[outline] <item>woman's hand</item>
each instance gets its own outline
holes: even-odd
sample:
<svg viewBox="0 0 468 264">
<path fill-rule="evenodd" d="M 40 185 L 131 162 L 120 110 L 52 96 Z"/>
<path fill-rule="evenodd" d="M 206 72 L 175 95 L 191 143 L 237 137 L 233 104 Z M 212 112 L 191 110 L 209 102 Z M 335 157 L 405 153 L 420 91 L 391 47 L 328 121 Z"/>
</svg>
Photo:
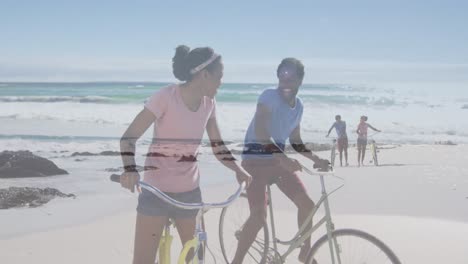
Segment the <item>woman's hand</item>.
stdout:
<svg viewBox="0 0 468 264">
<path fill-rule="evenodd" d="M 130 172 L 125 172 L 121 175 L 120 180 L 121 186 L 124 188 L 128 189 L 133 193 L 135 190 L 135 186 L 137 186 L 140 179 L 140 176 L 138 172 L 136 171 L 132 171 Z"/>
<path fill-rule="evenodd" d="M 246 172 L 242 170 L 240 170 L 236 172 L 236 176 L 237 180 L 239 183 L 240 185 L 243 181 L 244 182 L 246 183 L 246 187 L 247 189 L 252 180 L 252 176 Z"/>
</svg>

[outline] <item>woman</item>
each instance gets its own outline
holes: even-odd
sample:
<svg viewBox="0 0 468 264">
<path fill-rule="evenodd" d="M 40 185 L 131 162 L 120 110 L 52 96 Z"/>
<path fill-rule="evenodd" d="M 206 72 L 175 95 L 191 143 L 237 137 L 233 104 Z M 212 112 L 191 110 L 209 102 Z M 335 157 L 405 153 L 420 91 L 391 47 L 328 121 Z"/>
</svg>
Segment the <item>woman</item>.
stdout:
<svg viewBox="0 0 468 264">
<path fill-rule="evenodd" d="M 382 132 L 369 124 L 367 123 L 368 117 L 366 116 L 361 116 L 356 132 L 358 135 L 357 143 L 358 153 L 358 166 L 360 167 L 361 165 L 364 166 L 364 160 L 367 143 L 367 139 L 368 129 L 369 128 L 377 132 Z"/>
<path fill-rule="evenodd" d="M 137 115 L 124 134 L 121 140 L 121 149 L 125 172 L 121 178 L 121 185 L 133 192 L 140 176 L 136 168 L 134 155 L 136 142 L 154 122 L 154 134 L 145 163 L 144 181 L 160 189 L 177 200 L 190 203 L 201 202 L 201 195 L 199 187 L 199 171 L 196 157 L 205 129 L 212 145 L 218 152 L 227 153 L 228 157 L 215 156 L 221 163 L 235 172 L 239 182 L 243 181 L 250 182 L 251 178 L 241 167 L 236 165 L 233 158 L 223 142 L 216 120 L 216 104 L 214 98 L 220 85 L 223 74 L 223 65 L 221 61 L 221 56 L 216 54 L 210 47 L 198 48 L 191 50 L 185 46 L 178 46 L 173 60 L 173 73 L 175 77 L 184 83 L 171 85 L 160 90 L 150 97 L 142 111 Z M 156 252 L 163 229 L 169 217 L 173 218 L 181 240 L 183 244 L 193 237 L 197 210 L 182 210 L 168 204 L 144 190 L 139 196 L 137 211 L 133 264 L 151 264 L 155 262 Z"/>
</svg>

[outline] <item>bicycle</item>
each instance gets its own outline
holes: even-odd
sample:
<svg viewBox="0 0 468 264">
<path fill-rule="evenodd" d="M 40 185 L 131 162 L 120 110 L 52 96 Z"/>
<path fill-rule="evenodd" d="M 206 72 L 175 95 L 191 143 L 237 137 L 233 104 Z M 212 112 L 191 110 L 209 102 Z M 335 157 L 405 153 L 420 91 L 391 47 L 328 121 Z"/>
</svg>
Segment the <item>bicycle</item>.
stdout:
<svg viewBox="0 0 468 264">
<path fill-rule="evenodd" d="M 371 162 L 373 162 L 375 166 L 379 166 L 378 158 L 377 153 L 379 152 L 378 149 L 376 142 L 373 138 L 373 136 L 377 134 L 378 132 L 369 136 L 370 140 L 369 143 L 369 147 L 373 158 Z"/>
<path fill-rule="evenodd" d="M 303 171 L 310 175 L 319 175 L 321 184 L 321 197 L 317 204 L 297 233 L 292 239 L 286 241 L 277 239 L 273 211 L 273 204 L 270 187 L 274 182 L 267 186 L 267 192 L 272 240 L 272 248 L 270 245 L 270 235 L 267 221 L 260 232 L 246 255 L 243 263 L 247 263 L 276 264 L 285 263 L 288 256 L 296 249 L 300 248 L 305 240 L 313 234 L 318 228 L 324 224 L 326 225 L 326 233 L 313 244 L 307 255 L 305 264 L 323 264 L 330 263 L 334 264 L 371 263 L 377 263 L 382 264 L 386 263 L 401 264 L 400 260 L 390 248 L 374 236 L 363 231 L 355 229 L 335 229 L 332 219 L 328 197 L 345 185 L 343 184 L 328 194 L 326 190 L 324 176 L 331 176 L 339 178 L 332 172 L 324 172 L 318 171 L 314 172 L 302 166 Z M 248 206 L 245 193 L 238 201 L 229 208 L 224 208 L 221 213 L 219 234 L 222 253 L 226 263 L 231 263 L 233 258 L 231 249 L 237 247 L 237 241 L 241 232 L 246 219 L 234 223 Z M 326 214 L 314 225 L 312 225 L 312 219 L 323 203 Z M 278 245 L 290 246 L 282 255 L 278 250 Z M 352 249 L 372 249 L 377 252 L 357 252 Z M 370 260 L 371 256 L 382 257 L 382 259 Z M 226 243 L 233 238 L 233 245 Z M 233 215 L 229 214 L 232 212 L 236 213 Z"/>
<path fill-rule="evenodd" d="M 330 159 L 330 163 L 332 167 L 334 167 L 336 156 L 337 140 L 336 138 L 333 138 L 332 141 L 331 154 Z"/>
<path fill-rule="evenodd" d="M 207 234 L 204 230 L 203 225 L 203 216 L 209 209 L 216 208 L 226 208 L 239 198 L 244 191 L 246 186 L 245 182 L 241 183 L 235 193 L 229 197 L 226 201 L 218 203 L 184 203 L 173 199 L 157 188 L 139 180 L 139 186 L 142 188 L 147 190 L 165 202 L 182 209 L 197 209 L 199 210 L 196 217 L 196 224 L 194 238 L 185 243 L 178 259 L 178 264 L 185 264 L 187 256 L 192 249 L 194 253 L 191 263 L 199 264 L 203 264 L 205 259 L 204 249 L 209 249 L 207 246 Z M 163 231 L 160 241 L 158 252 L 158 259 L 157 264 L 171 264 L 171 250 L 172 236 L 170 233 L 171 227 L 175 223 L 170 219 Z M 120 182 L 120 175 L 114 174 L 110 177 L 113 182 Z M 212 257 L 215 258 L 211 251 L 210 251 Z"/>
</svg>

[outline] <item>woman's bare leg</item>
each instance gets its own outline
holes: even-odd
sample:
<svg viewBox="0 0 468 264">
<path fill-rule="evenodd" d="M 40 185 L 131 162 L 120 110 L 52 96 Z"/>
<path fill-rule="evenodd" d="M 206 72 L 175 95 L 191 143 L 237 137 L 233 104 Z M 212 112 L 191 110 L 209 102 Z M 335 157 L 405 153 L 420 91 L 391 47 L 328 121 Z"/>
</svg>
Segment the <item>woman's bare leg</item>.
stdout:
<svg viewBox="0 0 468 264">
<path fill-rule="evenodd" d="M 196 218 L 194 217 L 192 218 L 176 218 L 175 221 L 176 227 L 178 231 L 182 244 L 183 246 L 187 242 L 193 239 L 194 235 L 196 222 Z M 192 249 L 187 255 L 186 260 L 187 264 L 188 263 L 192 260 L 194 253 Z"/>
<path fill-rule="evenodd" d="M 144 215 L 138 213 L 137 215 L 135 235 L 133 264 L 154 264 L 158 247 L 162 232 L 167 222 L 167 217 L 152 216 L 148 216 Z"/>
</svg>

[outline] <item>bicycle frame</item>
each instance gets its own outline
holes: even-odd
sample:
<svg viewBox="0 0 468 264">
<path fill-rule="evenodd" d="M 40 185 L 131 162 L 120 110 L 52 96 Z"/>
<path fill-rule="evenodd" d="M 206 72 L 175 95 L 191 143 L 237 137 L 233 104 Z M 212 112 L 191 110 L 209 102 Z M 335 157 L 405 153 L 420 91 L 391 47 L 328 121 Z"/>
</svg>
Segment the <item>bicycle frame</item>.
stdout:
<svg viewBox="0 0 468 264">
<path fill-rule="evenodd" d="M 195 230 L 193 239 L 185 243 L 178 259 L 178 264 L 185 264 L 186 260 L 186 257 L 191 249 L 194 248 L 194 259 L 193 263 L 199 264 L 197 263 L 203 264 L 204 260 L 204 254 L 198 254 L 198 251 L 206 244 L 207 238 L 207 234 L 204 230 L 202 221 L 204 213 L 213 208 L 223 208 L 228 206 L 238 199 L 241 194 L 245 190 L 246 184 L 245 182 L 241 183 L 236 192 L 225 201 L 220 203 L 185 203 L 175 200 L 160 190 L 140 180 L 137 184 L 142 188 L 147 190 L 165 202 L 182 209 L 198 209 L 196 220 Z M 160 264 L 170 264 L 170 246 L 172 241 L 172 237 L 170 234 L 170 227 L 165 227 L 164 234 L 164 241 L 160 240 L 165 244 L 159 258 Z M 111 181 L 120 182 L 120 175 L 113 174 L 111 177 Z"/>
<path fill-rule="evenodd" d="M 256 242 L 264 247 L 260 250 L 254 247 L 253 249 L 261 254 L 261 260 L 266 263 L 281 264 L 287 263 L 286 260 L 295 249 L 302 247 L 305 241 L 317 230 L 325 224 L 326 230 L 326 234 L 322 236 L 315 242 L 307 253 L 307 263 L 321 263 L 320 258 L 324 257 L 332 262 L 332 264 L 342 264 L 348 256 L 349 251 L 343 250 L 342 245 L 338 243 L 340 237 L 357 237 L 379 249 L 383 256 L 388 258 L 393 263 L 401 263 L 398 258 L 390 248 L 371 234 L 355 229 L 335 229 L 331 214 L 330 206 L 328 197 L 343 187 L 344 183 L 328 193 L 325 185 L 325 176 L 329 175 L 344 180 L 343 178 L 334 175 L 332 166 L 328 168 L 332 172 L 328 172 L 319 170 L 314 172 L 297 162 L 305 173 L 314 176 L 319 176 L 321 185 L 321 197 L 309 214 L 292 239 L 288 241 L 283 241 L 277 238 L 274 216 L 273 203 L 271 188 L 272 183 L 267 184 L 267 202 L 270 219 L 270 228 L 268 228 L 268 218 L 264 224 L 265 240 Z M 325 212 L 324 216 L 314 225 L 313 218 L 322 206 L 322 204 Z M 224 258 L 229 263 L 231 258 L 227 256 L 224 242 L 221 240 L 221 246 Z M 243 232 L 245 227 L 245 223 L 237 229 L 234 234 L 239 242 L 238 232 Z M 287 249 L 283 254 L 278 251 L 278 245 L 286 246 Z M 222 211 L 220 222 L 224 227 L 224 221 L 226 210 Z M 268 229 L 271 229 L 271 242 L 267 242 L 269 236 Z M 254 261 L 259 262 L 258 258 L 249 253 Z M 220 239 L 224 239 L 223 231 L 220 228 Z M 327 251 L 327 244 L 329 251 L 329 257 Z M 285 156 L 289 155 L 283 152 Z M 317 249 L 324 249 L 319 251 Z"/>
<path fill-rule="evenodd" d="M 203 230 L 202 219 L 203 215 L 210 209 L 215 208 L 221 208 L 226 207 L 233 203 L 241 194 L 244 191 L 246 184 L 242 182 L 237 191 L 225 201 L 221 203 L 184 203 L 173 199 L 158 189 L 140 180 L 139 185 L 166 202 L 182 209 L 199 209 L 196 218 L 195 230 L 193 239 L 185 243 L 182 252 L 181 252 L 178 260 L 178 264 L 184 264 L 186 261 L 186 257 L 190 250 L 194 247 L 194 263 L 204 263 L 204 254 L 197 254 L 200 249 L 207 240 L 207 233 Z M 163 260 L 169 262 L 165 263 L 158 263 L 161 264 L 170 264 L 170 248 L 166 246 L 163 255 Z"/>
<path fill-rule="evenodd" d="M 173 237 L 170 232 L 170 225 L 172 224 L 169 219 L 169 222 L 164 229 L 163 233 L 160 239 L 160 243 L 158 253 L 158 260 L 159 260 L 158 264 L 171 263 L 171 253 L 170 251 L 173 238 Z"/>
<path fill-rule="evenodd" d="M 328 196 L 344 186 L 343 184 L 328 194 L 325 187 L 324 175 L 334 175 L 328 172 L 322 172 L 314 173 L 303 167 L 308 174 L 320 176 L 321 188 L 321 197 L 314 208 L 296 234 L 290 241 L 282 241 L 277 238 L 275 229 L 273 209 L 273 204 L 270 185 L 267 188 L 269 203 L 270 220 L 271 224 L 272 234 L 273 248 L 277 254 L 278 252 L 278 244 L 289 246 L 287 251 L 283 254 L 279 255 L 279 259 L 275 259 L 275 263 L 285 263 L 286 258 L 296 249 L 300 247 L 304 242 L 308 238 L 319 228 L 324 224 L 326 224 L 327 233 L 329 240 L 330 253 L 332 257 L 332 264 L 341 263 L 338 253 L 336 256 L 338 262 L 335 261 L 335 252 L 340 252 L 336 241 L 332 241 L 332 233 L 335 229 L 332 221 L 330 208 L 328 198 Z M 323 217 L 315 224 L 312 224 L 313 215 L 314 216 L 323 203 L 325 211 L 325 216 Z M 306 231 L 308 225 L 312 225 Z"/>
<path fill-rule="evenodd" d="M 199 263 L 203 263 L 204 259 L 204 254 L 197 254 L 200 249 L 206 241 L 207 237 L 206 233 L 202 227 L 202 218 L 203 214 L 200 210 L 196 218 L 196 226 L 194 234 L 194 238 L 188 241 L 184 244 L 181 252 L 178 259 L 178 264 L 186 264 L 186 258 L 190 250 L 194 247 L 194 256 L 193 263 L 197 264 Z M 173 238 L 170 232 L 170 226 L 173 223 L 168 223 L 164 230 L 160 240 L 160 244 L 158 252 L 159 256 L 159 260 L 158 264 L 171 264 L 171 246 Z"/>
</svg>

